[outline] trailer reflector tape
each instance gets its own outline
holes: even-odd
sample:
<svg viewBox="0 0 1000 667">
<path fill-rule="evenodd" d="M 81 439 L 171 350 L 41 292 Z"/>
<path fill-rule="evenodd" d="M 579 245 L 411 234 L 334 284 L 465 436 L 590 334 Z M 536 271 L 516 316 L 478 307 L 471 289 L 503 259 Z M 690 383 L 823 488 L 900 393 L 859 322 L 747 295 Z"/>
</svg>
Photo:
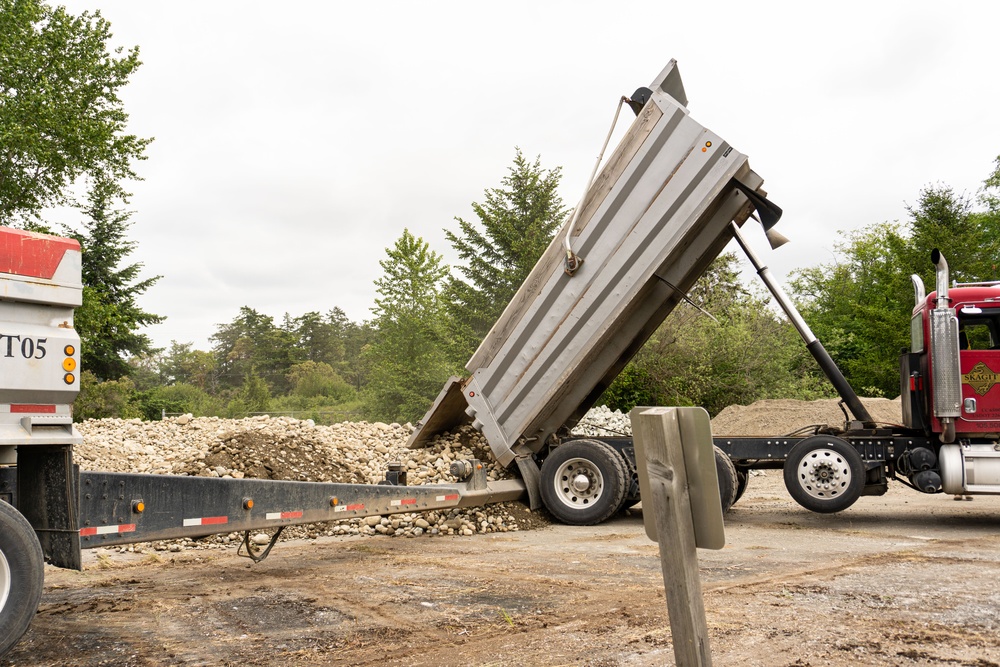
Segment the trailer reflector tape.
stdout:
<svg viewBox="0 0 1000 667">
<path fill-rule="evenodd" d="M 183 522 L 183 526 L 188 527 L 190 526 L 228 524 L 228 516 L 218 516 L 216 517 L 208 517 L 184 519 Z"/>
<path fill-rule="evenodd" d="M 336 506 L 334 509 L 335 512 L 357 511 L 364 510 L 365 507 L 363 503 L 355 503 L 357 504 L 352 504 Z"/>
<path fill-rule="evenodd" d="M 112 525 L 106 526 L 88 527 L 80 529 L 78 533 L 82 536 L 89 536 L 103 534 L 118 534 L 130 532 L 135 532 L 136 528 L 136 524 L 123 524 L 119 525 Z"/>
<path fill-rule="evenodd" d="M 48 414 L 56 414 L 56 408 L 55 404 L 49 405 L 21 404 L 10 404 L 10 413 L 25 413 Z"/>
<path fill-rule="evenodd" d="M 417 500 L 416 498 L 407 498 L 403 499 L 391 500 L 391 506 L 414 505 L 416 504 Z"/>
<path fill-rule="evenodd" d="M 459 494 L 455 493 L 456 494 L 450 494 L 446 495 L 436 496 L 436 501 L 438 502 L 453 501 L 457 501 L 459 498 Z"/>
<path fill-rule="evenodd" d="M 291 512 L 284 512 L 266 513 L 265 518 L 267 520 L 294 519 L 302 517 L 303 513 L 302 511 L 293 511 Z"/>
</svg>

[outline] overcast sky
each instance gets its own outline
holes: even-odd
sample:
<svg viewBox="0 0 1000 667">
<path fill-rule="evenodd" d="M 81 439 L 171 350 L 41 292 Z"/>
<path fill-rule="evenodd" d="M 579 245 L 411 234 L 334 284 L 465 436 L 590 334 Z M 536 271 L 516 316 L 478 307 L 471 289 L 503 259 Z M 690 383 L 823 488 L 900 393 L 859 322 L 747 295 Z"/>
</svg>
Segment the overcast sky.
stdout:
<svg viewBox="0 0 1000 667">
<path fill-rule="evenodd" d="M 160 347 L 174 340 L 209 349 L 208 336 L 246 305 L 276 318 L 341 307 L 355 322 L 369 318 L 384 254 L 407 227 L 452 261 L 443 228 L 456 229 L 455 216 L 475 219 L 471 205 L 505 176 L 518 147 L 547 168 L 563 167 L 562 197 L 569 206 L 579 199 L 620 97 L 650 83 L 671 57 L 678 60 L 693 117 L 748 155 L 770 196 L 786 212 L 778 228 L 794 242 L 772 253 L 758 233 L 750 241 L 783 282 L 792 269 L 831 261 L 840 232 L 887 220 L 903 220 L 923 187 L 940 182 L 974 196 L 1000 151 L 1000 87 L 996 83 L 996 43 L 1000 3 L 972 2 L 544 2 L 303 2 L 75 0 L 66 4 L 71 13 L 97 9 L 111 22 L 116 45 L 139 46 L 143 63 L 122 95 L 134 134 L 155 138 L 138 170 L 144 181 L 132 184 L 132 238 L 140 245 L 132 258 L 161 279 L 142 299 L 141 306 L 168 319 L 147 331 Z M 619 136 L 633 117 L 624 113 Z"/>
</svg>

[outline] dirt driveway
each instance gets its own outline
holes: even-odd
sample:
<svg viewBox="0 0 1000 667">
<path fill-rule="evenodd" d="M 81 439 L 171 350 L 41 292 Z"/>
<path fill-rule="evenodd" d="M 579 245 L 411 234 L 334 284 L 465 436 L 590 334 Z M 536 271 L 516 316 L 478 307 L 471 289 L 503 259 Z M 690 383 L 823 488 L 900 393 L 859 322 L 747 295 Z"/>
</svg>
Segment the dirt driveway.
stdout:
<svg viewBox="0 0 1000 667">
<path fill-rule="evenodd" d="M 459 538 L 335 538 L 279 544 L 268 560 L 256 565 L 227 551 L 187 551 L 158 557 L 89 552 L 85 572 L 48 569 L 41 609 L 24 640 L 0 665 L 590 665 L 597 666 L 674 664 L 656 545 L 645 538 L 639 511 L 594 528 L 554 526 L 530 531 Z M 727 548 L 699 553 L 714 664 L 739 666 L 1000 665 L 1000 496 L 959 503 L 943 496 L 925 496 L 895 485 L 886 497 L 861 499 L 853 509 L 832 517 L 807 513 L 787 498 L 778 471 L 752 479 L 746 495 L 727 516 Z"/>
</svg>

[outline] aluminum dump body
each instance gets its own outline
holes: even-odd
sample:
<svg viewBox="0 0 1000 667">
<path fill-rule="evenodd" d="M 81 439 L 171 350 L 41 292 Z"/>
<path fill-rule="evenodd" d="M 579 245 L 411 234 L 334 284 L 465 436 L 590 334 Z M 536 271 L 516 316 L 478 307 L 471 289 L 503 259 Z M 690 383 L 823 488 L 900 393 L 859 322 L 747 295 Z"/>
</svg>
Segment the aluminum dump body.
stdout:
<svg viewBox="0 0 1000 667">
<path fill-rule="evenodd" d="M 736 188 L 757 192 L 764 181 L 749 168 L 747 157 L 691 117 L 674 60 L 650 86 L 652 93 L 629 130 L 591 186 L 573 227 L 561 229 L 466 366 L 470 377 L 450 380 L 411 438 L 411 446 L 421 446 L 435 434 L 469 421 L 486 436 L 494 455 L 505 465 L 539 451 L 559 428 L 576 424 L 732 238 L 730 220 L 742 225 L 752 210 L 749 200 Z M 572 249 L 584 262 L 571 276 L 564 269 L 566 236 Z"/>
</svg>

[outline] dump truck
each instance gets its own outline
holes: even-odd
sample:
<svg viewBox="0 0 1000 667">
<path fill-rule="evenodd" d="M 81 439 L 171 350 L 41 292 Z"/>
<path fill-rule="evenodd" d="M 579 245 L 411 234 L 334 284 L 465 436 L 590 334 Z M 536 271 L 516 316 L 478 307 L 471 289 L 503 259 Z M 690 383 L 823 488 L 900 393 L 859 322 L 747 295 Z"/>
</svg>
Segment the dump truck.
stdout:
<svg viewBox="0 0 1000 667">
<path fill-rule="evenodd" d="M 640 88 L 627 101 L 638 117 L 589 190 L 571 221 L 561 230 L 467 364 L 467 377 L 451 377 L 410 438 L 409 446 L 420 447 L 438 433 L 469 423 L 484 434 L 496 459 L 519 470 L 533 508 L 544 506 L 560 521 L 572 524 L 596 523 L 639 501 L 635 455 L 631 438 L 576 438 L 571 431 L 729 241 L 735 239 L 841 398 L 844 424 L 815 426 L 811 432 L 760 437 L 714 437 L 717 471 L 724 511 L 743 494 L 753 469 L 782 468 L 787 491 L 802 507 L 824 514 L 848 509 L 861 495 L 884 495 L 891 479 L 922 492 L 960 495 L 1000 493 L 1000 390 L 991 391 L 1000 377 L 1000 282 L 949 286 L 947 262 L 938 251 L 930 258 L 937 268 L 936 291 L 928 296 L 916 275 L 910 350 L 901 356 L 902 424 L 876 424 L 854 390 L 741 232 L 741 225 L 753 214 L 762 225 L 773 248 L 787 241 L 773 228 L 783 212 L 762 191 L 762 179 L 750 169 L 746 156 L 691 118 L 676 62 L 672 61 L 648 88 Z"/>
<path fill-rule="evenodd" d="M 637 116 L 566 224 L 562 227 L 467 364 L 468 377 L 451 377 L 411 436 L 408 446 L 421 447 L 438 434 L 468 423 L 485 435 L 494 456 L 503 464 L 516 468 L 525 483 L 532 509 L 545 506 L 558 520 L 574 525 L 602 522 L 622 507 L 639 501 L 635 451 L 630 438 L 572 438 L 571 431 L 689 290 L 753 214 L 773 238 L 782 210 L 766 197 L 762 179 L 750 167 L 747 156 L 692 118 L 676 61 L 671 61 L 648 87 L 641 87 L 624 100 Z M 738 471 L 722 450 L 715 451 L 723 508 L 734 503 L 738 490 Z"/>
<path fill-rule="evenodd" d="M 857 395 L 744 239 L 740 229 L 751 217 L 761 224 L 773 245 L 782 242 L 774 227 L 783 212 L 768 198 L 746 155 L 692 118 L 676 62 L 672 60 L 650 84 L 621 99 L 635 114 L 634 121 L 579 203 L 466 366 L 469 376 L 450 378 L 409 439 L 410 447 L 426 446 L 436 434 L 468 424 L 484 434 L 494 458 L 518 473 L 518 478 L 489 482 L 479 460 L 454 462 L 455 484 L 406 486 L 405 471 L 390 468 L 381 486 L 81 471 L 73 462 L 73 446 L 81 442 L 70 407 L 79 390 L 80 340 L 73 327 L 73 312 L 82 303 L 80 245 L 69 239 L 0 228 L 0 656 L 25 633 L 41 597 L 44 564 L 81 569 L 82 549 L 242 531 L 245 554 L 257 561 L 267 556 L 285 526 L 375 515 L 481 505 L 527 497 L 533 509 L 544 506 L 558 519 L 571 524 L 594 524 L 640 500 L 634 447 L 631 438 L 574 438 L 571 430 L 733 238 L 741 245 L 852 414 L 843 427 L 799 437 L 715 438 L 715 462 L 723 509 L 736 502 L 753 468 L 782 466 L 790 493 L 803 505 L 819 512 L 843 510 L 864 493 L 883 493 L 890 477 L 925 492 L 992 493 L 1000 492 L 1000 400 L 989 393 L 997 382 L 1000 353 L 990 351 L 1000 332 L 1000 285 L 948 286 L 946 261 L 938 255 L 938 291 L 926 297 L 918 287 L 911 350 L 903 356 L 904 425 L 875 425 Z M 253 546 L 250 532 L 270 529 L 273 537 L 265 549 Z M 977 347 L 959 349 L 963 339 Z"/>
<path fill-rule="evenodd" d="M 675 60 L 649 85 L 622 99 L 637 115 L 623 141 L 591 183 L 581 202 L 471 360 L 472 378 L 450 381 L 409 443 L 419 447 L 441 430 L 467 422 L 485 433 L 494 457 L 520 474 L 512 479 L 488 481 L 481 461 L 457 461 L 451 466 L 456 484 L 407 486 L 405 471 L 389 467 L 384 484 L 368 485 L 114 473 L 81 470 L 73 461 L 73 447 L 82 441 L 70 409 L 80 387 L 80 339 L 73 327 L 74 309 L 82 304 L 81 249 L 77 241 L 0 227 L 0 655 L 25 633 L 41 597 L 44 564 L 81 569 L 83 549 L 243 531 L 242 551 L 256 561 L 266 557 L 285 526 L 393 513 L 475 506 L 529 496 L 532 507 L 546 506 L 567 523 L 595 523 L 638 497 L 633 448 L 627 439 L 559 442 L 566 425 L 576 423 L 655 328 L 674 307 L 754 211 L 769 230 L 781 214 L 761 190 L 763 180 L 750 169 L 746 156 L 691 118 Z M 730 458 L 717 451 L 726 506 L 735 499 L 737 476 Z M 250 532 L 270 529 L 273 537 L 265 549 L 253 545 Z M 566 485 L 539 483 L 554 470 Z"/>
</svg>

